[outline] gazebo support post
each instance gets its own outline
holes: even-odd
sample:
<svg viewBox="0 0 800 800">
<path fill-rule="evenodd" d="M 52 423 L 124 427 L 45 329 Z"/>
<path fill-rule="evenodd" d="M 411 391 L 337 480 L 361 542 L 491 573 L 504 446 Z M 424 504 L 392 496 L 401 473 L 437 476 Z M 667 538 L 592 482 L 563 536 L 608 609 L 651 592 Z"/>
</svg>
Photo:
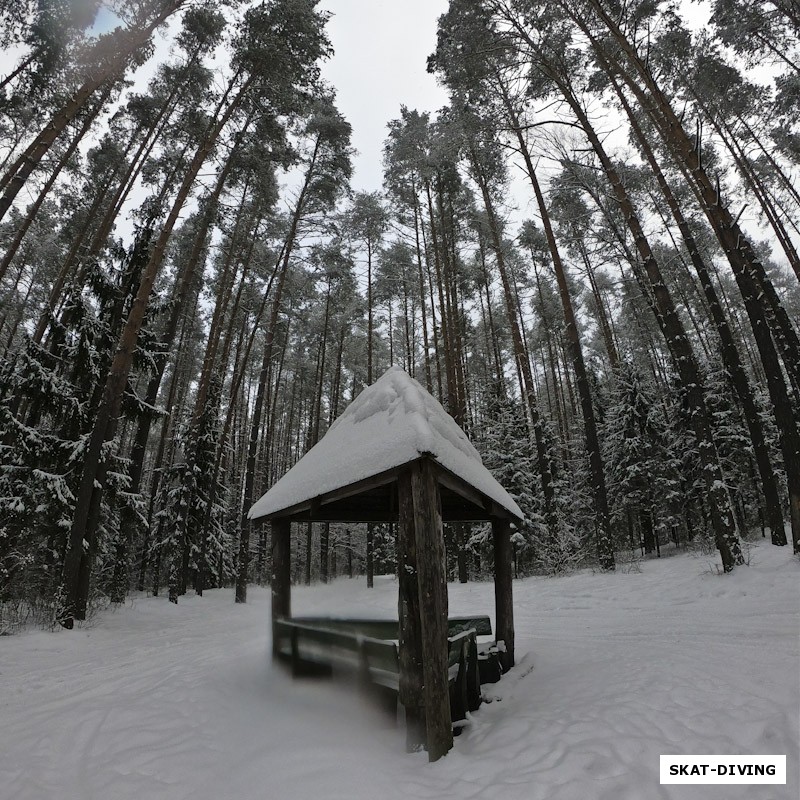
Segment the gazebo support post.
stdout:
<svg viewBox="0 0 800 800">
<path fill-rule="evenodd" d="M 514 666 L 514 629 L 513 612 L 511 526 L 507 520 L 495 518 L 492 522 L 494 553 L 496 632 L 497 642 L 502 641 L 504 645 L 499 654 L 501 665 L 504 672 Z"/>
<path fill-rule="evenodd" d="M 291 616 L 291 547 L 290 530 L 291 522 L 287 519 L 274 519 L 271 523 L 271 548 L 272 554 L 271 593 L 272 645 L 273 657 L 277 657 L 279 643 L 276 634 L 276 619 Z"/>
<path fill-rule="evenodd" d="M 399 699 L 405 710 L 406 726 L 406 748 L 408 752 L 416 752 L 426 747 L 426 732 L 422 646 L 417 561 L 417 550 L 414 520 L 414 506 L 411 471 L 405 470 L 398 477 L 398 507 L 397 552 L 399 594 L 398 601 L 399 636 Z"/>
<path fill-rule="evenodd" d="M 448 605 L 444 540 L 441 513 L 441 501 L 434 464 L 429 458 L 423 458 L 412 465 L 411 473 L 416 551 L 425 555 L 418 560 L 417 568 L 423 662 L 424 690 L 427 743 L 429 761 L 436 761 L 450 750 L 453 744 L 448 681 Z"/>
</svg>

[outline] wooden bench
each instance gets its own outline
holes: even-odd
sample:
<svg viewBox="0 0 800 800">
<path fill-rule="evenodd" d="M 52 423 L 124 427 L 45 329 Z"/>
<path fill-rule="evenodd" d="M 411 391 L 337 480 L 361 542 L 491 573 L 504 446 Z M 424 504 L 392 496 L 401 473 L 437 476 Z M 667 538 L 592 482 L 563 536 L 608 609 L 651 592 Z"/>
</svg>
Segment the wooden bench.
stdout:
<svg viewBox="0 0 800 800">
<path fill-rule="evenodd" d="M 356 673 L 363 684 L 375 688 L 382 704 L 395 714 L 399 687 L 399 666 L 398 647 L 399 625 L 398 621 L 343 618 L 302 617 L 289 619 L 279 619 L 276 623 L 277 653 L 291 663 L 294 675 L 330 674 L 337 668 Z M 482 669 L 478 659 L 487 657 L 479 653 L 477 636 L 491 636 L 491 622 L 487 616 L 449 618 L 448 623 L 448 677 L 450 689 L 451 718 L 455 722 L 465 719 L 467 711 L 474 711 L 479 707 Z"/>
<path fill-rule="evenodd" d="M 399 624 L 397 620 L 381 620 L 361 618 L 313 617 L 293 617 L 287 621 L 312 627 L 361 634 L 372 638 L 396 640 L 399 638 Z M 450 617 L 448 621 L 448 635 L 452 636 L 462 631 L 472 629 L 479 636 L 492 636 L 492 627 L 490 617 L 483 615 L 478 616 Z"/>
</svg>

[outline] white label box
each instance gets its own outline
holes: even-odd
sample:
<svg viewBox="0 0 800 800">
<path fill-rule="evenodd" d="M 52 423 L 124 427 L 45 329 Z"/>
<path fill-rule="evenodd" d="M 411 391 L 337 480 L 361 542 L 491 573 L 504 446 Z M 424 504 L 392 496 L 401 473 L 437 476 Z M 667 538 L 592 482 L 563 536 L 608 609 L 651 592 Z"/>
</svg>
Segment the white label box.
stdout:
<svg viewBox="0 0 800 800">
<path fill-rule="evenodd" d="M 786 755 L 696 754 L 669 754 L 660 756 L 660 784 L 786 784 Z"/>
</svg>

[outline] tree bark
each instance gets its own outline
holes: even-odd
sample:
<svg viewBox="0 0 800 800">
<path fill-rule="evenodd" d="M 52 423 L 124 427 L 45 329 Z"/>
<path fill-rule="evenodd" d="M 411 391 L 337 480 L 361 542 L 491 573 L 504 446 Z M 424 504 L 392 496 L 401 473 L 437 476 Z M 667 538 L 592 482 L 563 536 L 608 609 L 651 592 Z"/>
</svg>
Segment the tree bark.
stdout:
<svg viewBox="0 0 800 800">
<path fill-rule="evenodd" d="M 676 371 L 680 377 L 691 413 L 690 423 L 696 438 L 703 479 L 709 499 L 715 543 L 720 553 L 724 572 L 731 572 L 736 565 L 744 562 L 729 494 L 720 466 L 709 413 L 706 405 L 704 382 L 692 348 L 658 265 L 624 185 L 581 105 L 564 79 L 544 63 L 543 68 L 558 87 L 584 130 L 605 171 L 641 259 L 641 264 L 633 263 L 634 270 L 639 273 L 639 281 L 649 289 L 657 321 L 666 341 Z"/>
<path fill-rule="evenodd" d="M 292 217 L 289 230 L 282 250 L 269 323 L 266 332 L 255 402 L 251 421 L 247 457 L 240 529 L 239 556 L 236 586 L 236 602 L 246 602 L 248 574 L 250 555 L 250 525 L 247 514 L 253 503 L 256 461 L 258 451 L 259 435 L 275 336 L 284 286 L 290 259 L 298 234 L 299 225 L 305 210 L 306 200 L 313 176 L 321 141 L 318 136 Z"/>
<path fill-rule="evenodd" d="M 56 180 L 76 151 L 80 143 L 93 124 L 111 93 L 111 89 L 107 88 L 101 95 L 94 107 L 87 115 L 77 134 L 71 140 L 69 145 L 61 156 L 52 172 L 40 191 L 34 203 L 28 208 L 25 218 L 19 227 L 13 239 L 0 262 L 0 282 L 2 282 L 8 268 L 17 252 L 24 238 L 34 221 L 38 212 L 46 199 Z"/>
<path fill-rule="evenodd" d="M 530 363 L 518 321 L 514 296 L 506 268 L 499 228 L 488 184 L 482 170 L 476 153 L 472 150 L 471 159 L 487 213 L 493 249 L 504 292 L 507 312 L 517 364 L 523 379 L 523 392 L 534 437 L 545 511 L 545 522 L 551 542 L 556 544 L 558 525 L 555 504 L 555 496 L 553 484 L 553 467 L 548 449 L 535 395 L 535 388 Z"/>
<path fill-rule="evenodd" d="M 245 95 L 250 82 L 246 82 L 221 116 L 207 133 L 197 150 L 186 173 L 169 215 L 152 250 L 149 260 L 143 271 L 137 294 L 133 301 L 114 356 L 85 454 L 83 468 L 63 571 L 66 600 L 65 625 L 71 627 L 71 621 L 78 598 L 78 571 L 84 549 L 91 550 L 96 531 L 89 523 L 90 503 L 96 484 L 100 485 L 97 492 L 102 492 L 105 476 L 104 446 L 114 438 L 123 395 L 126 388 L 136 346 L 153 286 L 161 268 L 169 239 L 201 167 L 210 153 L 218 137 Z"/>
<path fill-rule="evenodd" d="M 525 161 L 527 171 L 537 202 L 554 268 L 566 326 L 566 335 L 576 380 L 584 424 L 584 432 L 595 507 L 597 538 L 596 544 L 599 563 L 602 569 L 614 570 L 614 548 L 604 470 L 591 393 L 583 356 L 583 352 L 563 263 L 551 224 L 549 212 L 528 150 L 523 139 L 519 122 L 508 101 L 507 106 Z"/>
<path fill-rule="evenodd" d="M 116 81 L 124 73 L 129 59 L 133 54 L 146 45 L 155 29 L 180 8 L 187 0 L 164 0 L 155 6 L 156 12 L 152 20 L 142 29 L 122 32 L 118 46 L 111 55 L 102 58 L 99 65 L 86 79 L 81 87 L 73 93 L 0 180 L 0 188 L 4 191 L 0 201 L 0 219 L 1 221 L 26 181 L 55 141 L 100 87 L 108 80 Z M 104 41 L 97 49 L 108 47 Z"/>
<path fill-rule="evenodd" d="M 598 0 L 585 0 L 617 43 L 640 78 L 641 86 L 621 67 L 619 73 L 651 116 L 658 130 L 677 162 L 691 179 L 690 183 L 728 259 L 738 283 L 752 284 L 755 288 L 754 296 L 765 311 L 766 320 L 778 346 L 786 370 L 796 390 L 800 390 L 800 340 L 776 291 L 748 238 L 722 199 L 719 186 L 713 182 L 703 166 L 699 144 L 692 142 L 666 96 L 660 89 L 647 65 L 642 61 L 633 45 Z M 588 36 L 596 48 L 602 49 L 609 62 L 617 66 L 618 62 L 602 45 L 592 33 L 580 15 L 568 11 L 576 23 Z"/>
<path fill-rule="evenodd" d="M 704 260 L 690 228 L 635 115 L 616 80 L 612 76 L 612 85 L 626 113 L 641 150 L 650 166 L 677 225 L 706 298 L 711 317 L 720 340 L 720 350 L 727 373 L 741 405 L 750 436 L 761 483 L 767 518 L 773 544 L 786 544 L 782 510 L 776 481 L 751 385 L 743 366 L 730 328 Z M 800 481 L 799 477 L 789 479 L 790 484 Z M 787 402 L 788 398 L 778 398 L 780 402 Z"/>
</svg>

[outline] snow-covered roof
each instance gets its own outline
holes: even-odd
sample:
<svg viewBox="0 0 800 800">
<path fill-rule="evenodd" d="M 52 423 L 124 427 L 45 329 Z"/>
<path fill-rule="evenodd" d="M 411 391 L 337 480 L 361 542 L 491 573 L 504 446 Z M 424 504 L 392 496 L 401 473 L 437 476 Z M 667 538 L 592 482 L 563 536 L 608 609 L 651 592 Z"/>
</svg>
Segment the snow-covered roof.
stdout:
<svg viewBox="0 0 800 800">
<path fill-rule="evenodd" d="M 412 462 L 423 456 L 429 456 L 453 474 L 520 520 L 523 515 L 516 503 L 483 465 L 480 455 L 456 422 L 420 384 L 399 367 L 392 367 L 372 385 L 364 389 L 333 424 L 322 439 L 310 450 L 252 506 L 247 517 L 251 519 L 271 515 Z"/>
</svg>

